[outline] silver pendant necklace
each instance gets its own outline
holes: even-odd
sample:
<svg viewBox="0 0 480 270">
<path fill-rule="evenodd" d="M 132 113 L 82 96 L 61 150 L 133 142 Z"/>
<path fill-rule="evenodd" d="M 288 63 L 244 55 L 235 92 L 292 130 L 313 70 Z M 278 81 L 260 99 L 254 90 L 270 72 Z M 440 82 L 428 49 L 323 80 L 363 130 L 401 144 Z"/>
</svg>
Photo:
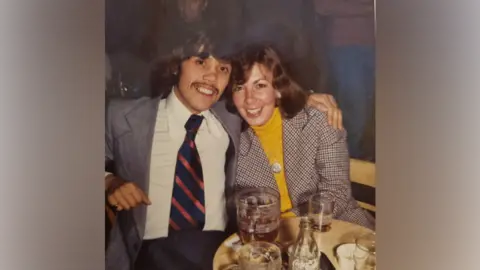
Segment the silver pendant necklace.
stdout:
<svg viewBox="0 0 480 270">
<path fill-rule="evenodd" d="M 272 171 L 277 174 L 281 172 L 282 168 L 282 167 L 278 162 L 274 162 L 271 166 Z"/>
</svg>

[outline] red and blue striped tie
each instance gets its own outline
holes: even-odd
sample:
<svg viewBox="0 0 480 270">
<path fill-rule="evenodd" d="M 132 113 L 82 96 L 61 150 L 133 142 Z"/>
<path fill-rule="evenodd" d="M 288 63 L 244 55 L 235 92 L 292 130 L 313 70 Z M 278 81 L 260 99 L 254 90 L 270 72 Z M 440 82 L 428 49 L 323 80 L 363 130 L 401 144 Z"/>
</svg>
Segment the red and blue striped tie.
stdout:
<svg viewBox="0 0 480 270">
<path fill-rule="evenodd" d="M 203 173 L 200 159 L 195 142 L 195 138 L 198 130 L 203 120 L 203 116 L 197 115 L 192 115 L 185 124 L 186 134 L 184 141 L 180 148 L 178 153 L 174 179 L 174 184 L 171 207 L 169 225 L 169 231 L 173 231 L 193 229 L 197 229 L 202 230 L 205 222 L 205 211 L 204 188 Z"/>
</svg>

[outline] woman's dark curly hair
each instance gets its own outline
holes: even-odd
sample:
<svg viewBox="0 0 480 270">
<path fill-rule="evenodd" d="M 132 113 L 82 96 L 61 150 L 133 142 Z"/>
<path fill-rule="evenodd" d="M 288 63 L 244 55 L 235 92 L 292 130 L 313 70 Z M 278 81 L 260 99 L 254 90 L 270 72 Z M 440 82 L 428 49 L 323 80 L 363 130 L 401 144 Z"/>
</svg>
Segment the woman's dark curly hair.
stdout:
<svg viewBox="0 0 480 270">
<path fill-rule="evenodd" d="M 272 72 L 273 76 L 272 84 L 274 88 L 280 92 L 281 96 L 277 103 L 283 117 L 288 118 L 292 118 L 306 106 L 308 94 L 290 77 L 286 66 L 282 61 L 280 56 L 273 46 L 265 44 L 255 44 L 247 46 L 237 54 L 232 57 L 232 75 L 230 80 L 232 85 L 225 91 L 224 96 L 226 97 L 228 109 L 232 112 L 237 112 L 233 102 L 233 92 L 236 87 L 245 83 L 249 76 L 252 68 L 254 64 L 260 64 Z"/>
<path fill-rule="evenodd" d="M 186 38 L 184 43 L 173 50 L 170 54 L 157 56 L 150 77 L 151 88 L 153 97 L 165 97 L 170 93 L 171 87 L 178 83 L 181 72 L 181 63 L 191 57 L 196 56 L 202 58 L 206 58 L 210 56 L 229 62 L 234 54 L 235 46 L 235 42 L 228 42 L 219 36 L 213 35 L 208 35 L 204 32 L 197 32 Z M 233 85 L 230 81 L 226 90 Z"/>
</svg>

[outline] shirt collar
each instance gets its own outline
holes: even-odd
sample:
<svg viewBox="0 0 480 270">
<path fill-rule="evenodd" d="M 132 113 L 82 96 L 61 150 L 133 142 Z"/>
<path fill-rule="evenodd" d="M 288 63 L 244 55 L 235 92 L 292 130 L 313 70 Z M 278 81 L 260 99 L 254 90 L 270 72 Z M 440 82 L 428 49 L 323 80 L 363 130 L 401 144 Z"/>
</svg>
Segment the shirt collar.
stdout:
<svg viewBox="0 0 480 270">
<path fill-rule="evenodd" d="M 175 122 L 175 126 L 179 126 L 185 132 L 184 125 L 192 114 L 178 98 L 175 92 L 175 88 L 173 87 L 170 95 L 166 99 L 166 109 L 170 119 L 171 119 Z M 199 131 L 206 131 L 218 138 L 220 135 L 221 137 L 219 128 L 216 124 L 217 121 L 214 115 L 208 110 L 206 110 L 198 114 L 204 116 L 204 120 L 199 129 Z"/>
</svg>

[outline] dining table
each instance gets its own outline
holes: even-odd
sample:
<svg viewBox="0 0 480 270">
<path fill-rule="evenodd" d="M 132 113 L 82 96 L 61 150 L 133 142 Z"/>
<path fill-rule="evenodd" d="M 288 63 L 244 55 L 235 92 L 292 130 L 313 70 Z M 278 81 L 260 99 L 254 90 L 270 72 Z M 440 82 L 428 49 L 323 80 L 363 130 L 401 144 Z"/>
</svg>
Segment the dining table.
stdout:
<svg viewBox="0 0 480 270">
<path fill-rule="evenodd" d="M 340 245 L 346 243 L 354 243 L 358 236 L 372 231 L 369 229 L 349 222 L 333 219 L 329 230 L 325 232 L 315 232 L 315 238 L 320 250 L 330 261 L 336 269 L 340 269 L 335 253 L 336 248 Z M 242 244 L 241 243 L 238 234 L 236 233 L 226 239 L 217 250 L 214 257 L 213 266 L 213 270 L 222 270 L 233 264 L 237 263 L 237 253 L 234 247 Z M 279 227 L 279 234 L 277 240 L 282 246 L 287 246 L 294 243 L 298 234 L 299 230 L 300 217 L 290 217 L 288 218 L 282 218 Z"/>
</svg>

